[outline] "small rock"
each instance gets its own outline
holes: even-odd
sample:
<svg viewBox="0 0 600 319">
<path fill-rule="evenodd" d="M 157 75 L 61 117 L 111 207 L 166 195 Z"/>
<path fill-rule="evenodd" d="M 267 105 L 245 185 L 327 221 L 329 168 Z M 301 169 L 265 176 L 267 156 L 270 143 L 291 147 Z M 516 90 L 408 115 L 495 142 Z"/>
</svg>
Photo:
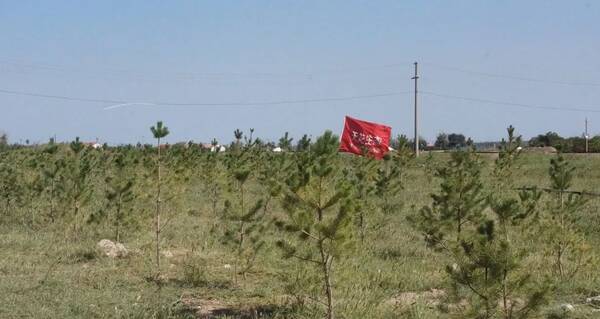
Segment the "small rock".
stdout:
<svg viewBox="0 0 600 319">
<path fill-rule="evenodd" d="M 594 306 L 600 306 L 600 296 L 594 296 L 596 297 L 591 297 L 586 299 L 586 303 L 590 304 Z"/>
<path fill-rule="evenodd" d="M 562 304 L 558 307 L 564 312 L 571 312 L 575 309 L 573 305 L 568 303 L 564 303 L 566 304 Z"/>
<path fill-rule="evenodd" d="M 226 269 L 231 269 L 231 265 L 229 264 L 225 264 L 223 267 Z"/>
<path fill-rule="evenodd" d="M 97 248 L 106 256 L 112 258 L 120 258 L 128 256 L 128 251 L 123 244 L 119 243 L 112 242 L 112 240 L 104 239 L 97 243 Z"/>
</svg>

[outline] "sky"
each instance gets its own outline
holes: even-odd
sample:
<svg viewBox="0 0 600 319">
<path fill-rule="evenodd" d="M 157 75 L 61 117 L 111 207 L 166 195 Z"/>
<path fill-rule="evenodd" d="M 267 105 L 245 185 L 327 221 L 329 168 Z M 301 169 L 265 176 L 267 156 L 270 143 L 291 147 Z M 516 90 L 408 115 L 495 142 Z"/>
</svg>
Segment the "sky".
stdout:
<svg viewBox="0 0 600 319">
<path fill-rule="evenodd" d="M 232 141 L 234 129 L 255 129 L 254 135 L 267 140 L 276 140 L 286 132 L 297 139 L 305 133 L 314 137 L 329 129 L 340 135 L 345 115 L 392 126 L 392 134 L 413 134 L 414 62 L 419 62 L 419 107 L 420 135 L 432 142 L 439 132 L 462 133 L 478 141 L 500 140 L 511 123 L 525 139 L 551 130 L 567 136 L 582 135 L 586 116 L 591 134 L 600 134 L 600 1 L 334 1 L 22 1 L 0 0 L 0 130 L 7 133 L 11 142 L 43 142 L 53 135 L 61 142 L 80 136 L 83 140 L 117 143 L 152 142 L 150 126 L 162 119 L 171 132 L 166 141 Z"/>
</svg>

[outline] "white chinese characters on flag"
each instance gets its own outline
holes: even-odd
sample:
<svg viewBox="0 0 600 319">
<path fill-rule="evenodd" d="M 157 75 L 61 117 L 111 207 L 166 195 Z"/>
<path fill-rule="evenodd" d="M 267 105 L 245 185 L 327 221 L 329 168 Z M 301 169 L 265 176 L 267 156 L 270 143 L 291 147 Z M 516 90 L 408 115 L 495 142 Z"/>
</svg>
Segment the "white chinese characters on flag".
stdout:
<svg viewBox="0 0 600 319">
<path fill-rule="evenodd" d="M 368 151 L 368 154 L 380 160 L 388 151 L 391 132 L 391 127 L 385 125 L 359 120 L 346 116 L 339 150 L 343 152 L 348 152 L 360 155 L 362 155 L 364 150 Z"/>
</svg>

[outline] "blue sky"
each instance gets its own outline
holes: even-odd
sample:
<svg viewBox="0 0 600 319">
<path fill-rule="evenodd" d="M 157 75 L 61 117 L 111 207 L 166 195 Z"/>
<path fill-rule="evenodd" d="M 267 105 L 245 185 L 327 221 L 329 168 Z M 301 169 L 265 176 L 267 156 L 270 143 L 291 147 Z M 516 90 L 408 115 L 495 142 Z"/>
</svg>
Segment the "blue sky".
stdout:
<svg viewBox="0 0 600 319">
<path fill-rule="evenodd" d="M 600 3 L 588 1 L 194 1 L 0 1 L 0 90 L 91 99 L 152 103 L 238 103 L 320 99 L 385 94 L 395 95 L 353 100 L 248 106 L 130 106 L 104 110 L 115 103 L 84 102 L 0 93 L 0 130 L 8 133 L 11 141 L 43 141 L 56 134 L 60 141 L 78 137 L 112 143 L 151 141 L 150 125 L 161 119 L 171 128 L 170 142 L 185 140 L 208 141 L 214 138 L 230 142 L 235 129 L 255 128 L 255 135 L 274 141 L 286 131 L 296 138 L 305 133 L 315 136 L 327 129 L 340 133 L 344 114 L 390 125 L 394 134 L 412 134 L 413 96 L 404 92 L 412 91 L 412 61 L 420 61 L 420 89 L 435 94 L 563 109 L 600 110 Z M 510 123 L 525 137 L 552 130 L 564 135 L 581 135 L 585 118 L 589 117 L 591 133 L 600 133 L 600 113 L 544 110 L 422 94 L 419 99 L 421 110 L 421 135 L 432 141 L 439 132 L 461 132 L 478 140 L 494 140 L 503 137 Z M 507 76 L 492 77 L 478 73 Z"/>
</svg>

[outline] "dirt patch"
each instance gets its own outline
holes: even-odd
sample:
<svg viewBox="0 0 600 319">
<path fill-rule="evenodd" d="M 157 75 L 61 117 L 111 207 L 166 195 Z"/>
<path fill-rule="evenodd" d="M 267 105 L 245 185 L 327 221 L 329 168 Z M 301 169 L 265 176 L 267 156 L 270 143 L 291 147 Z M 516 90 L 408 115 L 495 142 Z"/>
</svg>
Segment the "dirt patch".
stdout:
<svg viewBox="0 0 600 319">
<path fill-rule="evenodd" d="M 430 290 L 422 292 L 403 292 L 388 301 L 395 306 L 400 308 L 404 308 L 409 307 L 419 302 L 432 307 L 437 307 L 442 301 L 446 296 L 446 292 L 443 290 L 434 288 Z"/>
<path fill-rule="evenodd" d="M 195 314 L 198 318 L 207 319 L 227 317 L 230 317 L 242 319 L 254 319 L 271 317 L 271 315 L 277 311 L 278 307 L 274 305 L 261 305 L 257 306 L 241 305 L 235 305 L 214 299 L 203 299 L 187 296 L 189 297 L 182 297 L 181 301 L 184 306 Z"/>
</svg>

